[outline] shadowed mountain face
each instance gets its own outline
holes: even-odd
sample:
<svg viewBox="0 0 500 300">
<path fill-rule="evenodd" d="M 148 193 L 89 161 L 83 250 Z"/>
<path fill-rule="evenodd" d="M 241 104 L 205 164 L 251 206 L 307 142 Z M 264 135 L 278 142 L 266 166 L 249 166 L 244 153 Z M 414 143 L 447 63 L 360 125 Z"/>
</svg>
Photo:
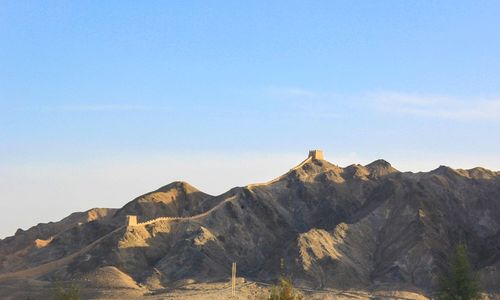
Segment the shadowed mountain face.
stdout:
<svg viewBox="0 0 500 300">
<path fill-rule="evenodd" d="M 235 188 L 217 197 L 204 194 L 186 183 L 176 182 L 137 198 L 118 210 L 84 222 L 60 222 L 48 229 L 41 229 L 39 225 L 27 231 L 18 231 L 15 236 L 0 241 L 0 252 L 4 258 L 0 266 L 0 280 L 28 277 L 51 281 L 55 278 L 83 278 L 97 286 L 103 281 L 96 274 L 113 274 L 116 286 L 134 288 L 139 284 L 152 290 L 170 286 L 181 280 L 192 279 L 202 282 L 228 278 L 232 261 L 238 262 L 238 275 L 261 281 L 270 281 L 279 276 L 281 263 L 298 284 L 311 287 L 354 288 L 365 289 L 380 285 L 413 287 L 429 291 L 436 287 L 437 279 L 454 247 L 459 242 L 466 243 L 474 266 L 478 270 L 484 286 L 490 289 L 497 288 L 500 281 L 500 173 L 483 169 L 455 170 L 444 166 L 427 173 L 400 173 L 386 161 L 378 160 L 366 166 L 356 165 L 341 168 L 324 160 L 310 159 L 269 183 Z M 158 221 L 147 225 L 125 226 L 125 215 L 137 215 L 140 221 L 166 216 L 178 218 Z"/>
</svg>

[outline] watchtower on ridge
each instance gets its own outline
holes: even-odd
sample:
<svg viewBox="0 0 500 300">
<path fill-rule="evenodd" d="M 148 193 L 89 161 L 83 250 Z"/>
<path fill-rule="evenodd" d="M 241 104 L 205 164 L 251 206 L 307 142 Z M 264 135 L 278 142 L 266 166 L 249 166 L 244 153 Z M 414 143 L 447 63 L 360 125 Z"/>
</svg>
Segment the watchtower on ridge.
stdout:
<svg viewBox="0 0 500 300">
<path fill-rule="evenodd" d="M 127 218 L 127 226 L 136 226 L 137 224 L 137 216 L 135 215 L 128 215 L 126 216 Z"/>
<path fill-rule="evenodd" d="M 324 155 L 322 150 L 310 150 L 309 153 L 308 157 L 309 157 L 316 160 L 324 160 Z"/>
</svg>

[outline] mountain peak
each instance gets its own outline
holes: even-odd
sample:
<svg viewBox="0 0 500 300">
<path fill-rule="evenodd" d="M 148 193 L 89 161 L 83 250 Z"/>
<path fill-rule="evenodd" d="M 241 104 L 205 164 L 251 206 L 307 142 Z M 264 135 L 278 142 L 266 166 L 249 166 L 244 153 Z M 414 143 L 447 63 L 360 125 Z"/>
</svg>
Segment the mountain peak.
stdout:
<svg viewBox="0 0 500 300">
<path fill-rule="evenodd" d="M 155 192 L 166 192 L 170 190 L 181 190 L 187 193 L 187 194 L 200 192 L 199 190 L 187 182 L 183 181 L 174 181 L 156 190 Z"/>
<path fill-rule="evenodd" d="M 398 170 L 392 167 L 392 165 L 388 162 L 382 159 L 378 159 L 369 164 L 365 166 L 369 171 L 372 176 L 374 176 L 378 177 L 387 175 L 392 173 L 399 172 Z"/>
<path fill-rule="evenodd" d="M 495 177 L 499 173 L 480 167 L 476 167 L 466 171 L 469 177 L 479 179 L 490 179 Z"/>
<path fill-rule="evenodd" d="M 115 214 L 115 218 L 123 218 L 127 215 L 138 215 L 142 218 L 149 219 L 159 217 L 176 217 L 187 216 L 199 213 L 206 210 L 206 205 L 210 207 L 210 203 L 204 201 L 213 197 L 200 191 L 186 182 L 182 181 L 175 181 L 154 191 L 142 195 L 129 202 Z"/>
<path fill-rule="evenodd" d="M 378 159 L 365 166 L 367 167 L 391 167 L 391 164 L 385 160 L 383 159 Z"/>
<path fill-rule="evenodd" d="M 458 175 L 456 174 L 461 175 L 456 170 L 448 166 L 442 165 L 439 166 L 439 167 L 429 172 L 432 174 L 445 175 L 451 175 L 449 174 Z"/>
</svg>

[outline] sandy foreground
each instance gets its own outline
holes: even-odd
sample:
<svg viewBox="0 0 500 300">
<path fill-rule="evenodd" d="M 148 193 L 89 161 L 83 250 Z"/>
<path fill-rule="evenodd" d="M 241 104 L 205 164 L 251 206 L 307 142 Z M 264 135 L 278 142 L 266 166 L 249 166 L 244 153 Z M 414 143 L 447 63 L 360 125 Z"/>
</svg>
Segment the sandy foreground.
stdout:
<svg viewBox="0 0 500 300">
<path fill-rule="evenodd" d="M 269 293 L 270 287 L 268 284 L 249 281 L 242 278 L 238 278 L 235 296 L 232 295 L 231 282 L 199 283 L 190 283 L 170 289 L 151 291 L 144 288 L 133 289 L 127 288 L 117 289 L 84 287 L 80 289 L 84 299 L 146 299 L 150 300 L 169 299 L 192 299 L 196 300 L 235 299 L 265 299 Z M 299 289 L 305 299 L 318 299 L 359 300 L 364 299 L 425 300 L 430 298 L 415 292 L 407 291 L 395 291 L 381 290 L 369 292 L 362 291 L 321 290 Z M 10 300 L 25 299 L 53 299 L 53 287 L 51 283 L 31 279 L 27 279 L 19 280 L 0 281 L 0 299 Z M 500 295 L 485 295 L 485 299 L 500 300 Z"/>
<path fill-rule="evenodd" d="M 80 288 L 84 299 L 195 299 L 265 299 L 269 292 L 270 286 L 264 283 L 259 283 L 248 281 L 242 278 L 238 278 L 235 295 L 233 298 L 230 282 L 202 283 L 190 283 L 170 289 L 151 291 L 144 289 L 131 289 L 127 288 L 119 289 L 99 288 L 99 289 L 87 287 Z M 19 299 L 53 299 L 53 292 L 52 285 L 47 282 L 30 279 L 1 281 L 0 284 L 0 299 L 10 300 Z M 306 299 L 420 299 L 428 299 L 428 298 L 413 292 L 396 292 L 380 291 L 371 293 L 358 291 L 316 290 L 302 289 L 301 291 Z"/>
</svg>

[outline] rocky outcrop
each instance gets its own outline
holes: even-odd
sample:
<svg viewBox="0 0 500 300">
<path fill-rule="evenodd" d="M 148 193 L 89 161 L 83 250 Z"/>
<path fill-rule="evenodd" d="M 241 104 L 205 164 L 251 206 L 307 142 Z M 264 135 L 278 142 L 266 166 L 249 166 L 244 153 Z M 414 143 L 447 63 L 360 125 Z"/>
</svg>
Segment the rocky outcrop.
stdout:
<svg viewBox="0 0 500 300">
<path fill-rule="evenodd" d="M 52 251 L 55 245 L 61 242 L 68 244 L 76 240 L 81 240 L 71 246 L 74 248 L 80 246 L 83 240 L 89 243 L 97 238 L 99 234 L 91 233 L 104 229 L 98 223 L 104 223 L 110 220 L 117 210 L 106 208 L 94 208 L 87 211 L 74 213 L 58 222 L 42 223 L 32 227 L 27 230 L 18 229 L 14 236 L 8 237 L 0 241 L 0 270 L 3 272 L 14 271 L 29 267 L 35 266 L 43 262 L 49 261 L 55 258 L 64 257 L 67 253 L 66 249 L 59 251 Z M 93 228 L 95 230 L 80 230 L 83 228 L 89 229 Z M 50 245 L 46 250 L 45 248 Z"/>
</svg>

